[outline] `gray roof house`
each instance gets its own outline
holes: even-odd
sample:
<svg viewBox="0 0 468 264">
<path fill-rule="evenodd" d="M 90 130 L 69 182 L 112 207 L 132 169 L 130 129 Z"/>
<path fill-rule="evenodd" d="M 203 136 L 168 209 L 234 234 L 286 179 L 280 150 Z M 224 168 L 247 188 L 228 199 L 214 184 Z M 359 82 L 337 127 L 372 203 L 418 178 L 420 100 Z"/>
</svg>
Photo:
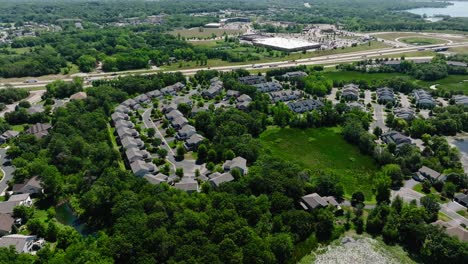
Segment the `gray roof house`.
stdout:
<svg viewBox="0 0 468 264">
<path fill-rule="evenodd" d="M 125 138 L 121 139 L 121 143 L 122 147 L 126 150 L 128 149 L 135 148 L 140 149 L 144 147 L 144 143 L 141 139 L 137 138 L 129 137 L 123 137 Z"/>
<path fill-rule="evenodd" d="M 397 131 L 391 131 L 381 135 L 381 139 L 387 144 L 393 143 L 399 146 L 403 144 L 411 144 L 411 139 Z"/>
<path fill-rule="evenodd" d="M 266 78 L 264 76 L 260 75 L 250 75 L 246 76 L 240 77 L 237 79 L 243 84 L 248 85 L 252 85 L 266 82 Z"/>
<path fill-rule="evenodd" d="M 226 97 L 230 98 L 233 97 L 238 97 L 240 94 L 240 92 L 235 90 L 227 90 L 226 95 Z"/>
<path fill-rule="evenodd" d="M 190 178 L 185 178 L 184 176 L 181 181 L 174 184 L 174 188 L 188 192 L 198 192 L 199 190 L 198 182 L 194 179 Z"/>
<path fill-rule="evenodd" d="M 139 103 L 145 103 L 150 101 L 150 99 L 146 94 L 142 94 L 137 96 L 133 99 Z"/>
<path fill-rule="evenodd" d="M 302 71 L 295 71 L 293 72 L 288 72 L 282 75 L 282 77 L 290 79 L 294 78 L 298 78 L 307 76 L 307 73 L 306 73 Z"/>
<path fill-rule="evenodd" d="M 163 95 L 162 94 L 160 90 L 152 90 L 154 91 L 147 92 L 146 95 L 150 98 L 159 98 Z"/>
<path fill-rule="evenodd" d="M 130 110 L 127 106 L 123 105 L 119 105 L 113 110 L 116 112 L 126 114 L 130 112 Z"/>
<path fill-rule="evenodd" d="M 122 128 L 117 129 L 117 134 L 121 140 L 122 139 L 125 137 L 139 137 L 139 132 L 132 128 L 120 127 Z"/>
<path fill-rule="evenodd" d="M 296 100 L 302 97 L 302 92 L 298 90 L 293 90 L 287 89 L 289 90 L 285 90 L 277 91 L 269 93 L 270 98 L 273 103 L 280 102 L 284 102 L 289 101 Z"/>
<path fill-rule="evenodd" d="M 36 123 L 30 127 L 25 131 L 27 134 L 31 134 L 37 137 L 37 138 L 41 138 L 48 135 L 49 133 L 49 131 L 52 127 L 52 125 L 45 123 Z"/>
<path fill-rule="evenodd" d="M 234 180 L 234 178 L 231 174 L 231 173 L 226 172 L 218 176 L 210 178 L 209 181 L 214 187 L 218 187 L 222 184 L 228 182 L 230 182 Z"/>
<path fill-rule="evenodd" d="M 43 188 L 40 180 L 38 176 L 36 176 L 26 180 L 22 183 L 13 185 L 12 190 L 13 194 L 23 194 L 21 193 L 36 194 L 41 193 L 43 192 Z"/>
<path fill-rule="evenodd" d="M 421 90 L 417 90 L 413 91 L 413 94 L 416 101 L 416 105 L 421 108 L 431 108 L 435 107 L 435 102 L 432 97 L 432 95 L 428 92 L 424 90 L 420 89 Z"/>
<path fill-rule="evenodd" d="M 176 109 L 171 111 L 166 114 L 166 118 L 171 121 L 177 118 L 182 117 L 183 117 L 183 114 L 178 110 Z"/>
<path fill-rule="evenodd" d="M 468 207 L 468 196 L 467 194 L 459 193 L 454 196 L 454 200 L 460 204 L 466 207 Z"/>
<path fill-rule="evenodd" d="M 127 107 L 132 108 L 136 105 L 137 105 L 137 102 L 133 99 L 128 99 L 126 100 L 120 104 L 123 105 Z"/>
<path fill-rule="evenodd" d="M 297 113 L 301 113 L 306 112 L 317 109 L 323 106 L 323 104 L 321 101 L 312 99 L 305 99 L 307 100 L 302 100 L 294 102 L 290 102 L 289 101 L 288 106 L 293 112 Z"/>
<path fill-rule="evenodd" d="M 119 120 L 129 120 L 129 116 L 127 114 L 119 112 L 115 112 L 111 115 L 111 119 L 115 122 L 114 123 Z"/>
<path fill-rule="evenodd" d="M 378 88 L 376 91 L 377 97 L 377 101 L 382 104 L 391 103 L 393 103 L 395 100 L 393 89 L 386 87 L 382 87 L 384 88 Z"/>
<path fill-rule="evenodd" d="M 237 98 L 237 102 L 251 102 L 252 100 L 252 99 L 249 95 L 243 94 L 241 95 Z"/>
<path fill-rule="evenodd" d="M 30 107 L 26 110 L 27 113 L 32 115 L 33 114 L 39 113 L 43 113 L 45 110 L 43 105 L 37 104 L 35 105 L 34 105 Z"/>
<path fill-rule="evenodd" d="M 149 158 L 150 157 L 151 157 L 150 153 L 145 150 L 141 150 L 138 148 L 130 148 L 128 149 L 127 149 L 125 153 L 126 153 L 127 160 L 131 163 L 138 160 L 144 160 Z"/>
<path fill-rule="evenodd" d="M 188 125 L 184 125 L 178 132 L 176 136 L 177 139 L 180 140 L 184 140 L 191 137 L 192 135 L 196 134 L 196 130 L 194 126 L 186 124 Z"/>
<path fill-rule="evenodd" d="M 115 127 L 116 129 L 123 128 L 134 128 L 134 124 L 130 121 L 125 120 L 121 119 L 120 119 L 115 122 Z"/>
<path fill-rule="evenodd" d="M 253 85 L 254 86 L 256 87 L 258 92 L 262 92 L 266 93 L 271 92 L 282 90 L 283 88 L 281 84 L 277 82 L 267 82 L 265 83 L 261 83 Z"/>
<path fill-rule="evenodd" d="M 396 108 L 393 110 L 395 117 L 406 120 L 410 120 L 414 119 L 415 115 L 415 111 L 409 108 Z"/>
<path fill-rule="evenodd" d="M 155 172 L 156 172 L 156 167 L 154 164 L 150 163 L 141 160 L 137 160 L 133 162 L 130 165 L 132 171 L 135 176 L 142 177 L 146 175 L 147 174 L 151 174 Z"/>
<path fill-rule="evenodd" d="M 211 82 L 210 87 L 206 90 L 202 92 L 202 96 L 209 98 L 213 98 L 221 93 L 223 88 L 223 82 L 219 80 L 216 80 Z"/>
<path fill-rule="evenodd" d="M 224 170 L 227 171 L 231 171 L 234 169 L 239 169 L 242 175 L 244 175 L 248 173 L 247 162 L 245 158 L 239 157 L 233 158 L 235 159 L 225 161 L 225 162 L 223 165 Z"/>
<path fill-rule="evenodd" d="M 442 180 L 443 180 L 442 174 L 426 166 L 422 166 L 418 171 L 416 174 L 421 177 L 421 176 L 431 181 Z"/>
<path fill-rule="evenodd" d="M 187 124 L 188 124 L 188 120 L 184 117 L 179 117 L 175 118 L 175 119 L 171 121 L 171 125 L 175 128 L 173 129 L 179 129 L 181 128 Z"/>
<path fill-rule="evenodd" d="M 0 247 L 8 247 L 13 246 L 18 253 L 29 253 L 33 251 L 33 245 L 36 240 L 37 237 L 33 235 L 29 235 L 13 234 L 14 235 L 9 235 L 1 237 L 0 240 Z"/>
<path fill-rule="evenodd" d="M 196 149 L 199 145 L 204 139 L 204 137 L 198 134 L 194 134 L 188 138 L 184 144 L 184 147 L 188 150 L 192 150 Z"/>
<path fill-rule="evenodd" d="M 336 207 L 340 206 L 339 205 L 335 199 L 331 196 L 326 197 L 322 197 L 318 194 L 317 193 L 313 193 L 302 197 L 300 203 L 304 210 L 306 210 L 310 211 L 317 208 L 327 207 L 329 205 Z"/>
<path fill-rule="evenodd" d="M 15 219 L 13 218 L 11 214 L 6 214 L 2 213 L 1 215 L 0 213 L 0 236 L 2 236 L 7 235 L 11 233 L 13 224 L 15 223 Z"/>
<path fill-rule="evenodd" d="M 342 90 L 342 98 L 349 101 L 354 101 L 359 99 L 359 94 L 360 92 L 359 85 L 353 84 L 348 84 L 344 86 Z"/>
<path fill-rule="evenodd" d="M 173 95 L 177 94 L 177 92 L 181 91 L 186 86 L 183 83 L 179 82 L 178 83 L 165 87 L 160 90 L 162 94 L 167 95 Z"/>
<path fill-rule="evenodd" d="M 454 95 L 453 98 L 455 102 L 456 105 L 463 105 L 468 106 L 468 96 L 464 95 Z"/>
<path fill-rule="evenodd" d="M 168 113 L 174 110 L 177 110 L 177 105 L 178 104 L 172 103 L 164 105 L 163 104 L 163 108 L 162 109 L 164 113 Z"/>
<path fill-rule="evenodd" d="M 164 174 L 160 173 L 159 173 L 155 175 L 151 174 L 147 174 L 142 177 L 146 179 L 146 180 L 152 184 L 156 184 L 155 185 L 165 182 L 167 182 L 168 176 Z"/>
<path fill-rule="evenodd" d="M 16 137 L 20 134 L 19 133 L 18 131 L 11 130 L 7 130 L 1 135 L 0 136 L 0 144 L 6 143 L 9 139 Z"/>
<path fill-rule="evenodd" d="M 11 214 L 13 213 L 14 207 L 22 205 L 21 201 L 8 201 L 4 202 L 0 202 L 0 213 Z"/>
</svg>

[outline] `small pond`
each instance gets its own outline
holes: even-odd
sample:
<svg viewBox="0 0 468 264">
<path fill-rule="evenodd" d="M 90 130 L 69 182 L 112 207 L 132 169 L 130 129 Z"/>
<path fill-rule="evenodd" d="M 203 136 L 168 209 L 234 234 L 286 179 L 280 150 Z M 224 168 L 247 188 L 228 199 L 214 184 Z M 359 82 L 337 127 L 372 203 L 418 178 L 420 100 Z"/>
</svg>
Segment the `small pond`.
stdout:
<svg viewBox="0 0 468 264">
<path fill-rule="evenodd" d="M 81 234 L 84 235 L 89 234 L 87 227 L 85 224 L 80 222 L 76 215 L 71 207 L 68 202 L 67 202 L 60 205 L 55 208 L 56 212 L 56 219 L 62 224 L 71 226 Z"/>
</svg>

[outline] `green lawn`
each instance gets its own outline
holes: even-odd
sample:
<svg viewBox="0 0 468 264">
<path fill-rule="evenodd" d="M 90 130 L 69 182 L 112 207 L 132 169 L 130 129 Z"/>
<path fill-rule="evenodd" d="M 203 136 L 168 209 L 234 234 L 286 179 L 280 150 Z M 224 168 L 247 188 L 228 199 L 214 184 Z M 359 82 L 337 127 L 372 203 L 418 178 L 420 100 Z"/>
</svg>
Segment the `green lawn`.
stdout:
<svg viewBox="0 0 468 264">
<path fill-rule="evenodd" d="M 108 124 L 107 123 L 107 128 L 110 140 L 113 147 L 118 153 L 119 151 L 119 147 L 118 147 L 116 139 L 114 135 L 114 131 L 115 129 Z M 125 165 L 120 157 L 118 161 L 119 166 L 122 170 L 126 170 Z"/>
<path fill-rule="evenodd" d="M 341 129 L 337 127 L 331 128 L 307 129 L 306 130 L 287 128 L 282 129 L 275 127 L 271 127 L 261 134 L 260 138 L 265 148 L 270 151 L 275 156 L 290 161 L 295 162 L 306 168 L 316 171 L 321 171 L 339 176 L 345 190 L 345 197 L 350 198 L 353 192 L 362 191 L 365 195 L 367 200 L 372 200 L 372 182 L 374 174 L 378 169 L 371 157 L 360 154 L 358 148 L 346 142 L 340 133 Z"/>
<path fill-rule="evenodd" d="M 13 130 L 19 132 L 23 132 L 24 130 L 24 125 L 15 125 L 10 128 Z"/>
<path fill-rule="evenodd" d="M 441 44 L 446 43 L 448 42 L 442 39 L 427 37 L 407 37 L 399 39 L 402 42 L 413 45 L 426 45 Z"/>
<path fill-rule="evenodd" d="M 465 209 L 457 211 L 458 214 L 465 217 L 468 216 L 468 214 L 466 210 L 467 209 Z"/>
</svg>

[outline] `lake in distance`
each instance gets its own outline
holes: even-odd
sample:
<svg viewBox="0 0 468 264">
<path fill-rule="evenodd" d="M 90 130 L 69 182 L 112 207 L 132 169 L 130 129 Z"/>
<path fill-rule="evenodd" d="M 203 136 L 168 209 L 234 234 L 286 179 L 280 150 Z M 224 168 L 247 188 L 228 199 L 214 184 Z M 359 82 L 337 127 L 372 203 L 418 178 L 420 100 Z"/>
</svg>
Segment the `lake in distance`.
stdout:
<svg viewBox="0 0 468 264">
<path fill-rule="evenodd" d="M 462 1 L 455 1 L 453 2 L 449 2 L 453 4 L 454 5 L 449 5 L 445 7 L 441 8 L 420 8 L 405 10 L 408 12 L 416 14 L 421 15 L 421 16 L 425 14 L 429 17 L 432 17 L 436 15 L 447 15 L 453 17 L 468 17 L 468 1 L 460 2 Z"/>
</svg>

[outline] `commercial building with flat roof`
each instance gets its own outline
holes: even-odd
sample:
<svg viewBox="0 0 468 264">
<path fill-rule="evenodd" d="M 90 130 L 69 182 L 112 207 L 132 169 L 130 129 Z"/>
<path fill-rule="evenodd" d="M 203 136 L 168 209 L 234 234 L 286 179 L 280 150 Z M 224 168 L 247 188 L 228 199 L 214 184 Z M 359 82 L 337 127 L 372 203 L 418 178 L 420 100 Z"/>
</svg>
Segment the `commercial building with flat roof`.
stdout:
<svg viewBox="0 0 468 264">
<path fill-rule="evenodd" d="M 313 42 L 309 42 L 304 40 L 298 39 L 289 38 L 275 37 L 269 38 L 257 38 L 253 40 L 253 44 L 257 46 L 267 47 L 273 49 L 292 52 L 294 51 L 298 51 L 314 49 L 320 48 L 321 44 Z"/>
</svg>

